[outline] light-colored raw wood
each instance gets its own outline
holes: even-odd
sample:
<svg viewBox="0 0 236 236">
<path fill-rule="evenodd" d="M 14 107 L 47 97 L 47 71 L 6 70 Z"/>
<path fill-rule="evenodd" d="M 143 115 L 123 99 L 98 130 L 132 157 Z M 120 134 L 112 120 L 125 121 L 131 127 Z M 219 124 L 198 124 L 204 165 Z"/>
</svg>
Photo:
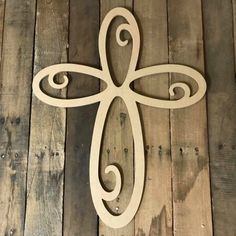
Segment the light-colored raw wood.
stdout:
<svg viewBox="0 0 236 236">
<path fill-rule="evenodd" d="M 142 123 L 144 139 L 146 168 L 145 187 L 143 197 L 140 207 L 135 217 L 135 235 L 138 236 L 164 236 L 168 236 L 172 235 L 172 198 L 171 175 L 171 160 L 170 143 L 169 120 L 169 110 L 152 108 L 148 106 L 140 105 L 140 112 Z M 153 0 L 149 1 L 134 1 L 134 11 L 139 24 L 142 41 L 139 59 L 138 68 L 140 68 L 156 64 L 168 63 L 168 54 L 167 11 L 166 0 L 157 1 Z M 135 81 L 134 85 L 135 90 L 151 97 L 159 97 L 169 99 L 169 95 L 168 91 L 169 85 L 168 74 L 152 76 Z"/>
<path fill-rule="evenodd" d="M 171 111 L 171 145 L 173 164 L 173 207 L 174 235 L 179 236 L 188 236 L 192 235 L 197 236 L 208 236 L 212 235 L 211 205 L 209 177 L 209 166 L 207 136 L 206 101 L 204 99 L 197 104 L 191 107 L 184 109 Z M 187 64 L 203 72 L 204 68 L 202 22 L 201 0 L 180 0 L 177 5 L 176 1 L 168 1 L 169 31 L 169 39 L 170 45 L 169 49 L 170 57 L 170 63 L 180 63 Z M 171 84 L 180 81 L 184 82 L 187 79 L 174 74 L 171 77 Z M 196 92 L 196 85 L 191 83 L 192 90 Z"/>
<path fill-rule="evenodd" d="M 66 152 L 65 175 L 64 209 L 63 220 L 64 225 L 63 230 L 63 236 L 76 236 L 78 235 L 93 236 L 97 235 L 98 227 L 98 218 L 92 202 L 89 181 L 89 165 L 91 138 L 98 104 L 81 107 L 67 110 L 66 123 Z M 99 67 L 99 59 L 97 43 L 98 34 L 100 25 L 99 20 L 99 0 L 70 0 L 69 25 L 69 62 L 91 65 L 95 67 Z M 71 73 L 67 93 L 67 97 L 81 97 L 99 92 L 99 80 L 82 74 L 75 73 Z"/>
<path fill-rule="evenodd" d="M 36 96 L 45 103 L 55 106 L 62 107 L 73 107 L 86 105 L 100 102 L 95 122 L 92 140 L 90 158 L 90 183 L 92 198 L 97 212 L 102 221 L 107 225 L 113 228 L 121 228 L 128 224 L 133 218 L 137 211 L 141 201 L 144 184 L 145 166 L 142 130 L 137 106 L 137 102 L 142 104 L 160 108 L 175 109 L 190 106 L 200 100 L 204 95 L 206 91 L 206 84 L 204 79 L 200 73 L 193 69 L 187 66 L 174 64 L 167 64 L 152 66 L 140 69 L 136 69 L 140 46 L 140 36 L 138 27 L 135 18 L 127 9 L 118 7 L 111 10 L 106 16 L 102 23 L 99 35 L 99 50 L 102 70 L 87 66 L 72 64 L 62 64 L 50 66 L 40 71 L 35 77 L 33 83 L 33 89 Z M 102 186 L 99 176 L 99 162 L 101 142 L 106 118 L 107 114 L 112 102 L 118 96 L 126 105 L 130 120 L 134 142 L 134 186 L 130 201 L 124 212 L 116 215 L 107 210 L 104 201 L 108 202 L 117 199 L 121 190 L 122 185 L 121 180 L 121 173 L 119 169 L 115 164 L 111 163 L 105 168 L 105 174 L 111 172 L 115 175 L 116 181 L 115 186 L 112 191 L 108 191 Z M 61 89 L 67 87 L 69 80 L 65 75 L 62 83 L 57 83 L 54 79 L 57 74 L 66 71 L 75 72 L 90 75 L 98 78 L 104 81 L 107 86 L 105 90 L 97 94 L 81 98 L 63 99 L 52 97 L 46 94 L 40 86 L 42 80 L 47 76 L 49 84 L 53 89 Z M 119 45 L 123 47 L 128 44 L 128 40 L 121 39 L 121 31 L 128 31 L 132 40 L 132 51 L 127 74 L 124 81 L 121 86 L 116 86 L 113 81 L 108 65 L 106 47 L 108 28 L 115 17 L 123 17 L 128 23 L 123 23 L 118 26 L 116 32 L 116 40 Z M 169 73 L 167 72 L 181 74 L 192 78 L 197 85 L 196 92 L 191 95 L 190 88 L 186 82 L 177 82 L 170 85 L 169 90 L 170 95 L 174 97 L 176 88 L 182 89 L 184 93 L 182 97 L 172 101 L 168 100 L 153 98 L 139 94 L 131 90 L 130 85 L 132 82 L 140 78 L 150 76 L 156 74 Z"/>
<path fill-rule="evenodd" d="M 100 171 L 101 178 L 108 189 L 112 189 L 115 185 L 116 181 L 113 174 L 105 174 L 105 168 L 112 163 L 117 163 L 122 171 L 122 189 L 117 199 L 107 203 L 108 207 L 114 212 L 120 213 L 124 212 L 130 200 L 132 193 L 133 185 L 134 181 L 133 142 L 130 120 L 126 106 L 120 98 L 116 98 L 109 109 L 104 131 L 101 150 Z M 116 29 L 120 24 L 126 22 L 121 18 L 115 18 L 113 21 L 109 29 L 109 33 L 107 39 L 107 55 L 110 57 L 109 66 L 113 79 L 118 85 L 123 83 L 127 72 L 130 59 L 131 47 L 131 43 L 125 47 L 121 47 L 117 44 L 116 37 Z M 117 229 L 112 229 L 100 220 L 99 223 L 99 236 L 108 236 L 106 235 L 116 236 L 127 235 L 134 236 L 134 222 L 133 220 L 123 228 Z M 118 0 L 111 1 L 109 0 L 102 0 L 100 4 L 101 14 L 100 21 L 102 22 L 110 10 L 116 7 L 121 6 L 126 8 L 132 10 L 132 6 L 133 0 L 126 0 L 128 1 Z M 101 83 L 101 90 L 105 89 L 105 85 Z M 122 35 L 126 38 L 127 38 L 127 35 Z"/>
<path fill-rule="evenodd" d="M 206 69 L 207 79 L 210 85 L 207 98 L 208 110 L 209 143 L 212 191 L 212 202 L 214 229 L 214 236 L 220 236 L 222 235 L 227 236 L 235 235 L 236 231 L 236 226 L 235 222 L 236 216 L 236 134 L 236 94 L 235 71 L 235 57 L 234 44 L 236 47 L 236 1 L 227 0 L 223 2 L 219 0 L 210 0 L 208 1 L 203 1 L 204 31 L 205 52 L 206 64 Z M 234 9 L 234 20 L 232 17 L 232 2 Z M 235 41 L 233 46 L 233 40 Z"/>
<path fill-rule="evenodd" d="M 2 42 L 3 46 L 1 52 L 0 97 L 0 189 L 0 235 L 23 235 L 25 211 L 26 172 L 27 164 L 29 127 L 30 105 L 30 101 L 32 74 L 33 36 L 34 32 L 35 4 L 34 0 L 30 1 L 18 0 L 20 1 L 9 0 L 5 2 L 5 12 L 1 12 L 1 21 L 4 13 L 4 20 L 0 22 L 4 27 Z M 1 7 L 4 7 L 3 1 L 1 1 Z"/>
<path fill-rule="evenodd" d="M 28 165 L 27 184 L 27 202 L 26 211 L 25 236 L 33 236 L 50 235 L 54 236 L 62 235 L 63 192 L 64 176 L 64 154 L 65 132 L 65 110 L 60 108 L 48 106 L 42 103 L 33 95 L 31 114 L 31 125 L 29 157 Z M 36 23 L 34 72 L 36 73 L 42 68 L 48 65 L 67 61 L 68 15 L 68 0 L 51 0 L 53 1 L 37 0 L 37 14 Z M 65 91 L 56 91 L 52 89 L 45 83 L 43 88 L 55 96 L 60 96 L 65 97 Z M 60 82 L 62 75 L 58 75 L 57 78 Z"/>
</svg>

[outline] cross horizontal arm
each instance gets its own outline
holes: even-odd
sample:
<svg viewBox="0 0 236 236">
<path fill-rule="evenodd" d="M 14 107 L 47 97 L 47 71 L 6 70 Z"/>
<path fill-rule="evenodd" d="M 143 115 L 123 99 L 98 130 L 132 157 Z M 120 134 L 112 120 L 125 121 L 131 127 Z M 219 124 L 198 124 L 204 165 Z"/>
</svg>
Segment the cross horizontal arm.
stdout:
<svg viewBox="0 0 236 236">
<path fill-rule="evenodd" d="M 47 67 L 39 72 L 34 78 L 32 88 L 33 86 L 33 91 L 37 98 L 49 105 L 60 107 L 75 107 L 87 105 L 99 102 L 103 96 L 105 90 L 97 94 L 90 96 L 86 97 L 69 99 L 59 98 L 52 97 L 43 92 L 40 85 L 43 79 L 48 77 L 48 81 L 51 87 L 55 89 L 63 89 L 68 85 L 69 81 L 66 75 L 64 79 L 63 83 L 57 84 L 54 80 L 56 74 L 68 72 L 72 72 L 89 75 L 95 77 L 104 81 L 103 73 L 101 70 L 87 66 L 74 64 L 58 64 Z"/>
<path fill-rule="evenodd" d="M 174 64 L 164 64 L 162 65 L 158 65 L 140 69 L 128 75 L 127 80 L 129 84 L 135 80 L 141 78 L 156 74 L 167 73 L 177 73 L 185 75 L 190 77 L 196 82 L 198 86 L 198 90 L 195 94 L 191 96 L 190 88 L 188 84 L 181 82 L 172 84 L 169 89 L 169 92 L 172 97 L 175 94 L 174 91 L 175 88 L 179 88 L 183 89 L 184 93 L 183 97 L 177 100 L 168 100 L 152 98 L 139 94 L 131 90 L 131 97 L 136 101 L 142 104 L 150 106 L 159 108 L 174 109 L 182 108 L 190 106 L 196 103 L 203 98 L 205 94 L 207 86 L 204 77 L 197 71 L 187 66 Z"/>
</svg>

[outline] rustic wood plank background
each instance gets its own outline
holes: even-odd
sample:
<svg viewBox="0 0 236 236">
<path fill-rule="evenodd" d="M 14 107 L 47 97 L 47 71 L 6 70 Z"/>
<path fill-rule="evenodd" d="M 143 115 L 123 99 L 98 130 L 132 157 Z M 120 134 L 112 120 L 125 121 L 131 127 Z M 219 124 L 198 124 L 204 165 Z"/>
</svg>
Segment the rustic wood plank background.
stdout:
<svg viewBox="0 0 236 236">
<path fill-rule="evenodd" d="M 180 109 L 171 111 L 171 138 L 173 191 L 174 234 L 179 236 L 198 235 L 212 235 L 212 229 L 210 197 L 209 172 L 208 167 L 209 160 L 207 143 L 206 102 L 203 98 L 200 102 L 188 108 Z M 169 53 L 170 63 L 188 64 L 204 73 L 203 36 L 201 6 L 201 0 L 180 0 L 177 5 L 174 1 L 169 1 L 168 7 L 169 7 Z M 178 81 L 186 81 L 184 76 L 176 75 L 171 76 L 171 83 Z M 193 91 L 197 89 L 191 83 Z"/>
<path fill-rule="evenodd" d="M 30 114 L 31 88 L 33 61 L 34 38 L 35 4 L 34 0 L 27 2 L 23 0 L 16 1 L 10 0 L 1 3 L 1 8 L 4 12 L 2 36 L 1 54 L 0 95 L 0 113 L 1 118 L 0 133 L 0 151 L 1 155 L 0 172 L 0 231 L 1 235 L 23 235 L 25 222 L 26 193 L 27 158 L 29 151 L 28 146 L 29 138 Z"/>
<path fill-rule="evenodd" d="M 219 0 L 211 0 L 209 1 L 203 1 L 203 10 L 205 33 L 204 37 L 205 41 L 205 56 L 207 81 L 209 85 L 208 94 L 208 119 L 210 163 L 211 171 L 213 213 L 214 227 L 215 235 L 236 235 L 236 226 L 235 222 L 236 216 L 236 142 L 236 96 L 235 61 L 236 37 L 236 1 L 227 0 L 223 2 Z"/>
<path fill-rule="evenodd" d="M 64 162 L 65 156 L 64 152 L 65 140 L 65 110 L 56 107 L 48 106 L 42 103 L 34 96 L 32 98 L 30 132 L 30 139 L 28 165 L 27 178 L 27 198 L 25 228 L 25 235 L 60 235 L 62 232 L 62 220 L 63 192 Z M 34 55 L 34 74 L 46 66 L 67 61 L 67 52 L 68 12 L 68 0 L 59 1 L 53 1 L 47 2 L 43 0 L 38 0 L 36 7 L 35 46 Z M 44 83 L 44 88 L 55 96 L 65 97 L 65 91 L 53 91 L 48 84 Z M 55 25 L 50 24 L 51 20 L 55 22 Z"/>
<path fill-rule="evenodd" d="M 135 218 L 135 235 L 139 236 L 148 235 L 172 235 L 172 191 L 171 166 L 170 143 L 170 110 L 158 109 L 143 105 L 140 105 L 140 110 L 143 127 L 146 157 L 146 172 L 145 190 L 142 202 L 138 213 Z M 140 68 L 152 65 L 164 63 L 168 63 L 168 38 L 167 3 L 165 0 L 159 1 L 154 0 L 150 1 L 134 1 L 134 12 L 137 17 L 142 37 L 142 48 L 138 67 Z M 169 81 L 168 74 L 161 74 L 137 80 L 134 85 L 136 90 L 148 96 L 155 97 L 159 96 L 166 99 L 170 99 L 168 91 L 169 85 Z"/>
<path fill-rule="evenodd" d="M 97 104 L 78 108 L 68 109 L 67 114 L 66 156 L 65 169 L 65 186 L 64 209 L 64 215 L 63 219 L 64 231 L 64 236 L 77 235 L 83 235 L 85 231 L 88 236 L 97 235 L 97 217 L 92 202 L 89 186 L 89 152 L 94 121 L 97 109 Z M 70 0 L 69 23 L 69 53 L 68 58 L 69 62 L 85 64 L 99 68 L 99 61 L 97 40 L 99 29 L 99 2 L 92 0 L 83 1 L 81 0 Z M 68 86 L 68 97 L 81 97 L 93 94 L 99 92 L 99 81 L 84 75 L 72 73 L 70 75 L 72 83 Z"/>
<path fill-rule="evenodd" d="M 131 0 L 85 0 L 0 0 L 0 7 L 0 188 L 0 236 L 79 236 L 198 236 L 236 236 L 236 84 L 235 77 L 236 59 L 236 0 L 178 0 L 149 0 L 145 1 Z M 139 109 L 143 125 L 146 166 L 145 188 L 142 203 L 134 220 L 124 228 L 115 230 L 104 225 L 97 216 L 92 203 L 89 186 L 89 163 L 92 132 L 98 104 L 80 108 L 61 109 L 48 106 L 37 99 L 31 92 L 32 76 L 43 68 L 56 63 L 68 62 L 84 64 L 99 68 L 98 41 L 99 27 L 107 12 L 117 6 L 125 7 L 134 13 L 139 24 L 142 42 L 138 68 L 163 63 L 179 63 L 192 66 L 204 74 L 208 85 L 207 97 L 190 108 L 172 111 L 152 108 L 140 105 Z M 101 154 L 102 158 L 100 174 L 106 188 L 111 189 L 115 183 L 113 176 L 103 174 L 106 165 L 116 161 L 122 169 L 124 180 L 124 186 L 119 197 L 107 205 L 112 212 L 122 213 L 129 202 L 133 187 L 134 157 L 131 126 L 127 109 L 121 99 L 116 99 L 113 103 L 107 120 Z M 116 83 L 121 84 L 125 77 L 130 59 L 131 47 L 121 48 L 116 44 L 114 31 L 122 19 L 116 18 L 110 29 L 108 47 L 108 53 L 111 60 L 109 67 Z M 81 97 L 97 93 L 105 88 L 96 78 L 73 73 L 69 73 L 71 81 L 67 89 L 56 93 L 50 89 L 47 83 L 43 84 L 45 90 L 54 95 L 64 97 Z M 186 81 L 186 77 L 174 75 L 163 74 L 135 81 L 132 89 L 149 96 L 169 99 L 168 86 L 175 81 Z M 191 84 L 192 90 L 196 91 L 195 84 Z M 61 80 L 62 74 L 56 79 Z"/>
</svg>

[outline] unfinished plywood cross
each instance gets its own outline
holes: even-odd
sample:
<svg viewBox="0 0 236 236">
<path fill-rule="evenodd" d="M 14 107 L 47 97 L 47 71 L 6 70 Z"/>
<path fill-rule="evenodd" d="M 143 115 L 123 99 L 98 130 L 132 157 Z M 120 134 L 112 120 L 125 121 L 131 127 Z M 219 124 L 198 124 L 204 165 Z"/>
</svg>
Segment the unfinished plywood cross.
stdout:
<svg viewBox="0 0 236 236">
<path fill-rule="evenodd" d="M 140 35 L 137 23 L 134 17 L 127 9 L 121 8 L 113 8 L 106 16 L 102 23 L 99 35 L 99 51 L 102 70 L 83 65 L 73 64 L 61 64 L 50 66 L 40 71 L 35 77 L 33 81 L 33 90 L 35 95 L 42 101 L 50 105 L 61 107 L 77 107 L 100 102 L 96 117 L 92 140 L 90 155 L 90 186 L 93 202 L 98 215 L 105 224 L 113 228 L 119 228 L 125 226 L 132 220 L 136 213 L 140 204 L 144 188 L 145 168 L 144 150 L 142 129 L 137 104 L 139 103 L 154 107 L 170 109 L 176 109 L 189 106 L 199 101 L 204 95 L 206 91 L 206 83 L 202 75 L 195 70 L 187 66 L 174 64 L 167 64 L 151 66 L 146 68 L 136 69 L 140 46 Z M 116 185 L 112 191 L 106 191 L 102 186 L 99 176 L 99 162 L 101 143 L 105 122 L 109 108 L 112 102 L 116 97 L 120 97 L 126 105 L 129 115 L 131 123 L 134 141 L 135 165 L 135 172 L 133 192 L 129 203 L 125 211 L 118 215 L 112 214 L 105 206 L 104 201 L 111 201 L 116 199 L 121 191 L 122 185 L 121 174 L 116 165 L 110 165 L 106 167 L 105 173 L 112 172 L 116 178 Z M 170 86 L 169 92 L 173 97 L 175 88 L 180 88 L 184 91 L 184 95 L 178 100 L 164 100 L 147 97 L 137 93 L 130 88 L 130 84 L 137 79 L 148 76 L 161 73 L 177 73 L 189 76 L 197 83 L 198 89 L 196 93 L 191 95 L 190 87 L 184 83 L 175 83 Z M 129 68 L 124 83 L 119 87 L 115 85 L 109 71 L 106 50 L 106 42 L 108 29 L 113 19 L 118 16 L 123 17 L 127 22 L 119 25 L 116 31 L 116 39 L 118 44 L 123 47 L 128 44 L 128 40 L 121 40 L 121 31 L 128 31 L 132 39 L 132 53 Z M 55 75 L 63 72 L 75 72 L 89 75 L 100 79 L 106 83 L 106 89 L 100 93 L 90 96 L 81 98 L 67 99 L 55 98 L 48 95 L 42 90 L 40 85 L 43 79 L 47 77 L 51 87 L 55 89 L 63 89 L 69 84 L 69 78 L 65 75 L 63 83 L 55 83 Z"/>
</svg>

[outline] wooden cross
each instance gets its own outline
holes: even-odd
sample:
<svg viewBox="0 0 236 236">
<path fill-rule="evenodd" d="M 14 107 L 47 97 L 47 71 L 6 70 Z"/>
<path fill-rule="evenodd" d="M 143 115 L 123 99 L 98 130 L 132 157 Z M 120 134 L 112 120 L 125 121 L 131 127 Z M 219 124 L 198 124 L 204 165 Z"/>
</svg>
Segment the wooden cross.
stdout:
<svg viewBox="0 0 236 236">
<path fill-rule="evenodd" d="M 96 117 L 91 144 L 89 173 L 90 177 L 90 186 L 92 198 L 97 213 L 103 222 L 110 227 L 115 228 L 119 228 L 128 224 L 134 217 L 139 207 L 144 189 L 145 167 L 143 137 L 139 113 L 137 107 L 137 103 L 139 103 L 154 107 L 170 109 L 176 109 L 191 106 L 200 100 L 204 95 L 206 91 L 206 83 L 202 75 L 197 71 L 187 66 L 174 64 L 165 64 L 152 66 L 140 69 L 136 69 L 140 46 L 140 35 L 137 23 L 133 15 L 126 8 L 113 8 L 106 16 L 102 23 L 99 35 L 99 51 L 102 70 L 84 65 L 72 64 L 59 64 L 47 67 L 39 72 L 35 77 L 33 81 L 33 92 L 40 100 L 50 105 L 65 108 L 82 106 L 100 102 Z M 105 170 L 105 173 L 113 172 L 116 178 L 116 185 L 111 192 L 105 190 L 100 183 L 99 174 L 99 160 L 102 136 L 105 122 L 109 108 L 112 102 L 116 97 L 120 97 L 126 105 L 129 115 L 131 123 L 134 142 L 135 166 L 134 189 L 129 204 L 124 212 L 119 215 L 115 215 L 109 212 L 104 204 L 104 201 L 112 201 L 117 198 L 120 193 L 122 185 L 121 175 L 119 170 L 116 165 L 108 165 Z M 195 94 L 191 95 L 190 87 L 184 83 L 175 83 L 170 86 L 169 92 L 173 97 L 175 88 L 180 88 L 184 91 L 184 95 L 178 100 L 164 100 L 147 97 L 137 93 L 130 88 L 130 84 L 137 79 L 148 76 L 161 73 L 179 73 L 190 77 L 198 84 L 198 90 Z M 106 42 L 108 29 L 113 19 L 118 16 L 122 17 L 127 21 L 118 26 L 116 32 L 116 39 L 118 44 L 123 47 L 128 44 L 128 40 L 122 40 L 120 36 L 122 31 L 128 31 L 132 39 L 132 53 L 129 68 L 124 83 L 119 87 L 114 84 L 108 66 L 106 50 Z M 60 84 L 54 81 L 55 75 L 62 72 L 75 72 L 89 75 L 98 78 L 106 83 L 106 89 L 99 93 L 88 97 L 68 99 L 55 98 L 48 95 L 42 91 L 40 85 L 42 80 L 48 76 L 48 81 L 51 87 L 55 89 L 63 89 L 68 85 L 69 81 L 68 77 L 64 75 L 64 81 Z"/>
</svg>

